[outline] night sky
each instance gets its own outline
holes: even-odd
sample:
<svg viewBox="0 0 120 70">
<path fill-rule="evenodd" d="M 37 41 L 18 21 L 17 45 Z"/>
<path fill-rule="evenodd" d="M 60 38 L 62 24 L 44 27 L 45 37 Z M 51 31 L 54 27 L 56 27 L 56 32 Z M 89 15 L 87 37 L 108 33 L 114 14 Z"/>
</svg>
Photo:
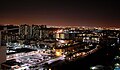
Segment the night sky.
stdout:
<svg viewBox="0 0 120 70">
<path fill-rule="evenodd" d="M 80 1 L 76 0 L 71 1 L 71 0 L 51 0 L 46 1 L 44 0 L 43 1 L 39 0 L 4 0 L 3 1 L 1 0 L 0 3 L 0 24 L 32 24 L 49 25 L 54 25 L 67 26 L 65 25 L 72 26 L 94 26 L 115 27 L 120 27 L 120 9 L 119 5 L 120 3 L 118 2 L 107 0 L 100 1 L 96 0 L 90 0 L 86 1 L 82 0 Z"/>
</svg>

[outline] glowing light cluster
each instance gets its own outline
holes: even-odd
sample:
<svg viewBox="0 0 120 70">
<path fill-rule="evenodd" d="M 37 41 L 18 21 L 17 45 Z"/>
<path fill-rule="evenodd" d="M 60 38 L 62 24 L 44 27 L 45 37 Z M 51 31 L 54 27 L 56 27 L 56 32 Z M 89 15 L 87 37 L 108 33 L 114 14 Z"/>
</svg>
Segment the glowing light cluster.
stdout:
<svg viewBox="0 0 120 70">
<path fill-rule="evenodd" d="M 57 33 L 62 33 L 63 32 L 62 28 L 61 30 L 57 30 Z"/>
</svg>

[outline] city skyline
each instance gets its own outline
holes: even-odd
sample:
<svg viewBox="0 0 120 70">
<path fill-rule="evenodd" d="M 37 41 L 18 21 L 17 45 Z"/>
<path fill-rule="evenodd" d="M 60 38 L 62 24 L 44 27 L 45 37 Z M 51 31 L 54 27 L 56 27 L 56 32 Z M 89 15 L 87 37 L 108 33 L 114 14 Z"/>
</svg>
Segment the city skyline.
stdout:
<svg viewBox="0 0 120 70">
<path fill-rule="evenodd" d="M 120 23 L 119 19 L 120 19 L 119 9 L 119 5 L 118 2 L 106 1 L 83 1 L 80 2 L 76 1 L 36 1 L 29 0 L 23 1 L 24 0 L 17 1 L 13 0 L 9 1 L 5 0 L 7 1 L 1 2 L 0 20 L 0 24 L 25 24 L 23 23 L 30 24 L 48 25 L 59 26 L 89 26 L 112 27 L 119 27 Z"/>
<path fill-rule="evenodd" d="M 14 26 L 10 25 L 2 26 L 0 28 L 3 28 L 3 30 L 0 30 L 0 52 L 1 52 L 0 56 L 2 57 L 0 62 L 1 66 L 0 69 L 4 70 L 9 69 L 19 70 L 26 69 L 30 70 L 43 69 L 59 70 L 68 69 L 75 69 L 90 70 L 94 70 L 94 68 L 96 68 L 106 70 L 113 70 L 120 69 L 119 66 L 120 64 L 117 62 L 120 57 L 119 53 L 120 49 L 119 47 L 120 45 L 120 28 L 91 28 L 87 27 L 83 28 L 75 27 L 68 27 L 68 26 L 63 28 L 63 27 L 58 26 L 58 28 L 54 27 L 50 28 L 45 25 L 29 25 L 25 24 L 25 25 Z"/>
</svg>

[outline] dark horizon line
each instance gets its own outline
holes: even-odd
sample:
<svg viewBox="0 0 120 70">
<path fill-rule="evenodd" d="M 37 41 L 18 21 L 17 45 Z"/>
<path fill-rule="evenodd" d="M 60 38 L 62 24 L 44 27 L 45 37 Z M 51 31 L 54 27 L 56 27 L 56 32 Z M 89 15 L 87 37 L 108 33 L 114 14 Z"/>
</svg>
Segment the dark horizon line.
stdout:
<svg viewBox="0 0 120 70">
<path fill-rule="evenodd" d="M 114 26 L 93 26 L 81 25 L 54 25 L 42 24 L 25 24 L 28 25 L 40 25 L 53 26 L 61 26 L 59 27 L 63 26 L 67 27 L 65 26 L 72 27 L 97 27 L 100 28 L 98 27 L 107 28 L 120 28 L 118 25 L 118 27 Z M 5 26 L 10 25 L 17 26 L 22 25 L 26 25 L 24 24 L 0 24 L 0 26 Z"/>
</svg>

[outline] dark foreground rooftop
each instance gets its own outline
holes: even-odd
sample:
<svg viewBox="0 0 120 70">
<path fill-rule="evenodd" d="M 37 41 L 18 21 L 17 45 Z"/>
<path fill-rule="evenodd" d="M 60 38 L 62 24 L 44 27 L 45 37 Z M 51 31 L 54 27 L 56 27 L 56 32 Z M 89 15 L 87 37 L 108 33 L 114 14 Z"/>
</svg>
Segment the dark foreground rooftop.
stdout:
<svg viewBox="0 0 120 70">
<path fill-rule="evenodd" d="M 33 51 L 37 51 L 36 50 L 27 48 L 20 48 L 18 49 L 13 49 L 15 50 L 12 50 L 16 52 L 7 53 L 7 55 L 13 54 L 20 53 L 24 52 L 25 53 Z"/>
</svg>

